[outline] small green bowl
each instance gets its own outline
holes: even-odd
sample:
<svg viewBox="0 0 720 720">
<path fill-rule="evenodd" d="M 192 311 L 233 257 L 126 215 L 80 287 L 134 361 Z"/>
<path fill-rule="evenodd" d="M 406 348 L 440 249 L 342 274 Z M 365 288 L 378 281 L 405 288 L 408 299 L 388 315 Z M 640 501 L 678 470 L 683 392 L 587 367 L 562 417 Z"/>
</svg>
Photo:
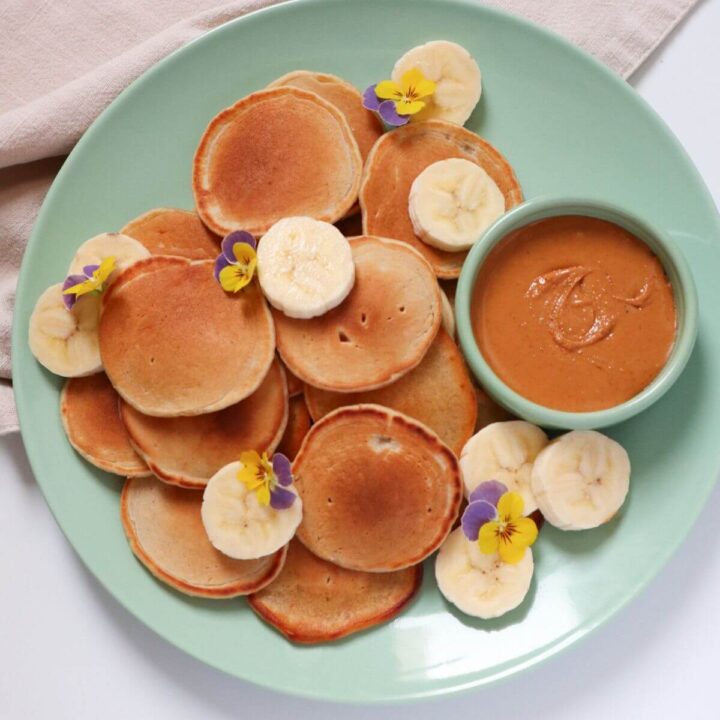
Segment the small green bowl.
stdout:
<svg viewBox="0 0 720 720">
<path fill-rule="evenodd" d="M 646 409 L 667 391 L 683 371 L 691 354 L 697 336 L 698 314 L 696 287 L 686 260 L 668 237 L 639 218 L 612 204 L 593 200 L 558 198 L 541 198 L 526 202 L 512 209 L 492 225 L 472 248 L 464 264 L 458 283 L 455 302 L 457 330 L 462 350 L 476 378 L 495 400 L 515 415 L 540 426 L 562 429 L 588 429 L 604 427 L 622 422 Z M 530 401 L 510 388 L 494 372 L 484 358 L 475 340 L 471 320 L 471 301 L 476 278 L 484 260 L 495 245 L 513 231 L 539 220 L 564 215 L 576 215 L 602 219 L 619 225 L 647 244 L 661 261 L 673 288 L 677 311 L 677 332 L 672 351 L 664 367 L 654 380 L 638 394 L 626 402 L 604 410 L 589 412 L 570 412 L 549 408 Z"/>
</svg>

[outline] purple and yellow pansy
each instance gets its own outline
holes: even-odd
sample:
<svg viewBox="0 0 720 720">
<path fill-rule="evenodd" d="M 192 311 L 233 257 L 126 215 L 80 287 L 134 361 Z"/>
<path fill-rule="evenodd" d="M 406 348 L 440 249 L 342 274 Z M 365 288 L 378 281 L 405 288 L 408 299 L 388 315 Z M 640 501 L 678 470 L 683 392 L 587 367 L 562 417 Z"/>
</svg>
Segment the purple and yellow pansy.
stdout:
<svg viewBox="0 0 720 720">
<path fill-rule="evenodd" d="M 106 281 L 115 268 L 116 258 L 111 256 L 103 259 L 100 264 L 95 264 L 84 266 L 81 274 L 74 274 L 67 276 L 62 286 L 63 302 L 68 310 L 72 309 L 79 297 L 94 292 L 102 292 Z"/>
<path fill-rule="evenodd" d="M 240 291 L 252 281 L 257 265 L 257 257 L 256 253 L 257 243 L 254 237 L 248 232 L 241 230 L 232 232 L 223 239 L 221 246 L 221 253 L 216 259 L 214 269 L 214 276 L 226 292 L 235 293 Z"/>
<path fill-rule="evenodd" d="M 264 506 L 270 506 L 277 511 L 289 508 L 294 502 L 297 496 L 288 488 L 292 483 L 293 478 L 289 459 L 283 453 L 275 453 L 270 461 L 266 452 L 261 455 L 255 450 L 243 452 L 240 457 L 242 468 L 238 471 L 237 478 L 246 486 L 249 491 L 254 492 L 260 504 Z"/>
<path fill-rule="evenodd" d="M 414 68 L 404 73 L 399 82 L 391 80 L 382 81 L 367 88 L 363 95 L 363 104 L 366 109 L 377 112 L 388 125 L 395 126 L 402 126 L 409 122 L 410 118 L 422 110 L 426 104 L 426 98 L 430 97 L 435 91 L 435 83 L 425 77 L 419 69 Z"/>
</svg>

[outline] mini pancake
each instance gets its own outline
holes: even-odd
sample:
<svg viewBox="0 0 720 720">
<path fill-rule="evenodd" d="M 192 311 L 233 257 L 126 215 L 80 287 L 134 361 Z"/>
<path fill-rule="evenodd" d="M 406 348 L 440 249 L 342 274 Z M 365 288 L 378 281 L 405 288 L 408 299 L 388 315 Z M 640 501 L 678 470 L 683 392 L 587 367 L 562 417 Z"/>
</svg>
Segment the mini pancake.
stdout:
<svg viewBox="0 0 720 720">
<path fill-rule="evenodd" d="M 303 501 L 303 519 L 296 536 L 315 555 L 345 568 L 364 571 L 387 572 L 417 564 L 440 546 L 449 532 L 457 516 L 462 496 L 462 483 L 457 457 L 430 429 L 405 415 L 377 405 L 355 405 L 335 410 L 313 425 L 293 463 L 295 486 Z"/>
<path fill-rule="evenodd" d="M 158 208 L 149 211 L 131 221 L 122 228 L 121 233 L 134 238 L 140 242 L 154 255 L 169 255 L 183 257 L 191 260 L 214 259 L 220 252 L 219 245 L 221 238 L 207 229 L 195 212 L 170 208 Z"/>
<path fill-rule="evenodd" d="M 281 441 L 276 450 L 287 456 L 292 461 L 299 450 L 303 440 L 311 426 L 312 420 L 303 396 L 290 398 L 288 423 Z"/>
<path fill-rule="evenodd" d="M 274 331 L 271 314 L 256 281 L 234 295 L 225 293 L 213 275 L 213 260 L 191 262 L 177 257 L 154 256 L 136 263 L 120 275 L 104 297 L 99 329 L 100 355 L 111 382 L 123 399 L 143 414 L 164 417 L 196 415 L 217 411 L 243 400 L 258 389 L 274 358 Z"/>
<path fill-rule="evenodd" d="M 291 641 L 299 643 L 316 643 L 329 642 L 384 622 L 397 615 L 410 601 L 419 589 L 422 578 L 422 564 L 394 572 L 384 573 L 370 573 L 344 569 L 316 557 L 294 538 L 289 545 L 287 560 L 280 574 L 272 584 L 248 598 L 249 604 L 261 618 L 276 628 Z"/>
<path fill-rule="evenodd" d="M 206 534 L 201 518 L 202 492 L 170 486 L 153 478 L 129 479 L 124 486 L 121 497 L 121 520 L 132 551 L 153 575 L 182 593 L 214 599 L 220 599 L 253 593 L 266 586 L 277 577 L 285 561 L 287 546 L 271 555 L 253 560 L 238 560 L 227 557 L 212 546 Z"/>
<path fill-rule="evenodd" d="M 375 237 L 364 236 L 350 240 L 355 269 L 355 283 L 348 297 L 337 307 L 321 316 L 310 319 L 293 319 L 274 309 L 278 350 L 287 367 L 305 382 L 319 388 L 344 392 L 371 390 L 391 383 L 418 365 L 438 332 L 441 316 L 439 289 L 431 268 L 418 252 L 404 243 Z"/>
<path fill-rule="evenodd" d="M 269 84 L 268 88 L 287 86 L 291 86 L 315 93 L 332 104 L 340 110 L 346 118 L 357 143 L 364 163 L 372 147 L 377 140 L 384 132 L 384 126 L 376 114 L 364 108 L 362 94 L 356 87 L 341 78 L 334 75 L 304 70 L 296 70 L 281 77 Z"/>
<path fill-rule="evenodd" d="M 222 236 L 239 227 L 255 235 L 262 235 L 279 219 L 292 216 L 307 216 L 332 223 L 345 215 L 357 198 L 362 166 L 360 151 L 345 116 L 333 105 L 316 94 L 293 87 L 279 87 L 253 93 L 220 113 L 212 120 L 202 137 L 194 158 L 193 173 L 193 190 L 199 215 L 210 229 Z"/>
<path fill-rule="evenodd" d="M 338 393 L 321 390 L 308 385 L 304 391 L 308 408 L 313 419 L 318 420 L 338 407 L 363 403 L 373 403 L 399 411 L 421 422 L 431 429 L 458 455 L 464 445 L 474 432 L 478 408 L 475 391 L 461 352 L 446 332 L 442 328 L 422 361 L 417 367 L 392 384 L 376 390 L 360 393 Z"/>
<path fill-rule="evenodd" d="M 90 376 L 68 379 L 61 393 L 60 406 L 62 422 L 69 441 L 76 451 L 92 464 L 107 472 L 130 477 L 150 475 L 150 469 L 134 450 L 119 414 L 119 396 L 104 373 L 98 373 Z"/>
<path fill-rule="evenodd" d="M 284 372 L 279 361 L 275 361 L 258 389 L 245 400 L 217 412 L 190 417 L 162 418 L 143 415 L 126 403 L 121 401 L 120 412 L 133 446 L 158 478 L 166 482 L 188 488 L 202 488 L 219 469 L 239 458 L 242 451 L 251 450 L 273 452 L 283 436 L 288 419 L 288 398 Z"/>
<path fill-rule="evenodd" d="M 364 233 L 397 239 L 408 243 L 420 251 L 440 278 L 457 278 L 467 253 L 442 251 L 428 245 L 415 235 L 408 209 L 410 187 L 415 178 L 431 163 L 450 158 L 464 158 L 481 166 L 497 184 L 505 198 L 506 211 L 520 203 L 523 197 L 519 183 L 511 166 L 498 150 L 477 135 L 459 126 L 439 120 L 431 120 L 419 123 L 411 123 L 387 133 L 376 143 L 367 159 L 359 199 L 362 210 Z"/>
</svg>

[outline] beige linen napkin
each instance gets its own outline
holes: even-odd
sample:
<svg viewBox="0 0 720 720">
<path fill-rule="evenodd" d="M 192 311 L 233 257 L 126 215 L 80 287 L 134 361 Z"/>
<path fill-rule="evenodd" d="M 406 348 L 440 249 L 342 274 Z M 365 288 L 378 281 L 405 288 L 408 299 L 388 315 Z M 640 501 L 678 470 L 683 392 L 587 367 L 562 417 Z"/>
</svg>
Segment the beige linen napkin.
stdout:
<svg viewBox="0 0 720 720">
<path fill-rule="evenodd" d="M 43 0 L 5 0 L 0 6 L 0 378 L 10 378 L 10 331 L 17 274 L 25 245 L 41 202 L 63 159 L 88 126 L 116 95 L 149 66 L 195 37 L 231 19 L 283 0 L 236 0 L 224 4 L 216 0 L 74 0 L 54 4 Z M 633 72 L 698 0 L 490 0 L 486 2 L 554 29 L 600 59 L 625 78 Z M 0 380 L 0 434 L 18 429 L 9 382 Z"/>
</svg>

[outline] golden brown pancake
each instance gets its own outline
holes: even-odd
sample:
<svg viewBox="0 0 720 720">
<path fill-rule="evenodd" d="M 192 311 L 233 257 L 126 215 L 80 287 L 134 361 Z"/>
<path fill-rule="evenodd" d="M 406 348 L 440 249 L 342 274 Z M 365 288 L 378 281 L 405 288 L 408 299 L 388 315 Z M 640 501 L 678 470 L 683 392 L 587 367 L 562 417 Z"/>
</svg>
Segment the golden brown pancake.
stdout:
<svg viewBox="0 0 720 720">
<path fill-rule="evenodd" d="M 439 547 L 449 532 L 457 516 L 462 496 L 462 484 L 457 457 L 430 429 L 405 415 L 377 405 L 355 405 L 335 410 L 313 425 L 293 463 L 294 483 L 303 501 L 303 520 L 296 535 L 310 551 L 322 558 L 348 569 L 382 572 L 397 570 L 418 563 Z"/>
<path fill-rule="evenodd" d="M 315 93 L 332 104 L 340 110 L 346 118 L 357 143 L 364 162 L 373 145 L 384 132 L 384 127 L 376 114 L 364 108 L 362 93 L 351 84 L 341 78 L 334 75 L 304 70 L 297 70 L 284 75 L 268 85 L 268 88 L 287 86 L 291 86 Z"/>
<path fill-rule="evenodd" d="M 461 352 L 446 332 L 441 328 L 435 340 L 419 365 L 394 383 L 379 389 L 361 393 L 338 393 L 321 390 L 307 385 L 305 391 L 307 405 L 313 419 L 318 420 L 338 407 L 363 403 L 373 403 L 394 409 L 423 423 L 431 429 L 458 455 L 464 445 L 474 432 L 478 408 L 475 391 Z"/>
<path fill-rule="evenodd" d="M 78 453 L 95 466 L 107 472 L 130 477 L 150 475 L 150 469 L 132 448 L 129 437 L 119 415 L 119 396 L 104 373 L 98 373 L 90 376 L 68 379 L 61 393 L 60 406 L 62 422 L 69 441 Z"/>
<path fill-rule="evenodd" d="M 315 94 L 293 87 L 279 87 L 253 93 L 220 113 L 212 120 L 202 137 L 194 158 L 193 175 L 193 191 L 198 212 L 204 223 L 215 232 L 223 236 L 236 229 L 243 229 L 255 235 L 262 235 L 279 219 L 290 216 L 307 216 L 332 223 L 344 216 L 356 200 L 362 168 L 360 151 L 345 116 L 333 105 Z"/>
<path fill-rule="evenodd" d="M 210 413 L 237 403 L 255 392 L 266 375 L 274 357 L 274 328 L 268 307 L 256 281 L 234 295 L 226 293 L 213 276 L 213 261 L 190 261 L 168 256 L 154 256 L 134 264 L 119 276 L 104 298 L 99 330 L 100 351 L 103 364 L 112 384 L 126 402 L 143 414 L 170 417 Z"/>
<path fill-rule="evenodd" d="M 310 428 L 312 421 L 303 396 L 290 398 L 288 423 L 281 441 L 277 448 L 277 451 L 283 453 L 292 461 L 299 450 L 303 440 Z"/>
<path fill-rule="evenodd" d="M 285 364 L 302 380 L 318 388 L 346 392 L 370 390 L 390 384 L 419 364 L 438 331 L 441 318 L 439 289 L 431 268 L 418 252 L 403 243 L 374 237 L 363 236 L 350 241 L 355 267 L 355 283 L 348 297 L 337 307 L 321 316 L 310 319 L 293 319 L 273 309 L 278 350 Z"/>
<path fill-rule="evenodd" d="M 256 592 L 274 580 L 282 568 L 287 552 L 287 546 L 272 555 L 253 560 L 238 560 L 227 557 L 212 546 L 206 534 L 201 518 L 202 492 L 174 487 L 152 478 L 127 480 L 121 495 L 121 520 L 132 551 L 148 570 L 160 580 L 185 594 L 215 599 L 227 598 Z"/>
<path fill-rule="evenodd" d="M 282 571 L 272 584 L 248 598 L 249 604 L 261 618 L 275 627 L 291 641 L 299 643 L 314 643 L 329 642 L 384 622 L 397 615 L 409 602 L 419 589 L 422 578 L 422 564 L 394 572 L 372 573 L 343 569 L 314 555 L 294 538 L 289 545 L 287 559 Z"/>
<path fill-rule="evenodd" d="M 364 233 L 397 239 L 408 243 L 420 251 L 440 278 L 457 278 L 467 253 L 443 251 L 429 246 L 414 234 L 408 208 L 410 187 L 415 178 L 430 164 L 449 158 L 465 158 L 481 166 L 496 183 L 505 197 L 506 210 L 522 202 L 523 195 L 514 171 L 505 158 L 491 145 L 477 135 L 459 126 L 439 120 L 430 120 L 425 122 L 411 123 L 384 134 L 373 148 L 366 162 L 359 199 L 362 210 Z"/>
<path fill-rule="evenodd" d="M 245 400 L 217 412 L 190 417 L 162 418 L 143 415 L 126 403 L 121 401 L 120 413 L 134 447 L 157 477 L 166 482 L 188 488 L 202 488 L 219 469 L 239 458 L 242 451 L 251 450 L 272 454 L 283 436 L 288 419 L 288 398 L 284 372 L 277 359 L 258 389 Z"/>
<path fill-rule="evenodd" d="M 140 242 L 154 255 L 169 255 L 183 257 L 191 260 L 214 259 L 220 252 L 219 245 L 221 238 L 207 229 L 195 212 L 170 208 L 157 208 L 149 211 L 131 221 L 122 228 L 121 233 L 131 236 Z"/>
</svg>

